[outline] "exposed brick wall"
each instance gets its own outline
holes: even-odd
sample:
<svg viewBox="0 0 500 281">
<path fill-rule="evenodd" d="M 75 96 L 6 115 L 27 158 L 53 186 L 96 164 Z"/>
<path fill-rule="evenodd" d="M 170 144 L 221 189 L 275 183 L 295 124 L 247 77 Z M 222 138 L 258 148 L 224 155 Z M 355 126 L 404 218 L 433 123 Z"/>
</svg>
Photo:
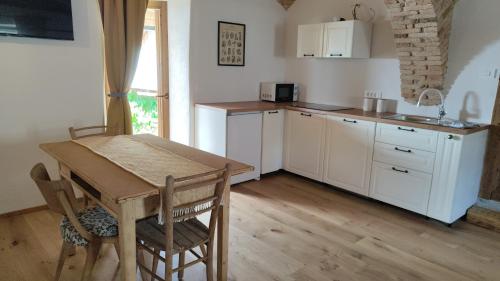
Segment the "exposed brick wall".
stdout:
<svg viewBox="0 0 500 281">
<path fill-rule="evenodd" d="M 286 9 L 287 9 L 292 5 L 293 5 L 296 0 L 276 0 Z"/>
<path fill-rule="evenodd" d="M 392 26 L 397 50 L 400 61 L 401 81 L 401 93 L 405 100 L 411 103 L 416 103 L 419 95 L 425 88 L 434 88 L 443 89 L 445 76 L 447 69 L 449 37 L 451 30 L 453 7 L 456 0 L 384 0 L 392 18 Z M 424 104 L 431 105 L 439 104 L 439 97 L 430 97 Z"/>
</svg>

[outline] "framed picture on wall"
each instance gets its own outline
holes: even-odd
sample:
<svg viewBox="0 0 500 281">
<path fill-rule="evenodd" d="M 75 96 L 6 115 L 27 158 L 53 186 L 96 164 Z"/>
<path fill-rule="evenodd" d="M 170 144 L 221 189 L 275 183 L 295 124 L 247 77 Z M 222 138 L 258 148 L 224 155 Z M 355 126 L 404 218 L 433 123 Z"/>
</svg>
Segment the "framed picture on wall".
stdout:
<svg viewBox="0 0 500 281">
<path fill-rule="evenodd" d="M 245 66 L 245 54 L 246 32 L 246 25 L 243 24 L 220 21 L 218 23 L 218 65 L 223 66 Z"/>
</svg>

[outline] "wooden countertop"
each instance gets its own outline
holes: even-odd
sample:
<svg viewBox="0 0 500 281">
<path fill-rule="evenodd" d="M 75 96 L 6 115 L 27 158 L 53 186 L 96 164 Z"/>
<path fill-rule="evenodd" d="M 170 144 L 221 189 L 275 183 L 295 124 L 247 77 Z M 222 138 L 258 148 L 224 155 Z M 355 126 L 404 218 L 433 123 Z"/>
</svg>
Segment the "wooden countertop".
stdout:
<svg viewBox="0 0 500 281">
<path fill-rule="evenodd" d="M 196 106 L 215 108 L 227 111 L 229 113 L 247 112 L 256 111 L 264 111 L 284 109 L 287 106 L 291 105 L 291 103 L 277 103 L 258 101 L 249 101 L 245 102 L 238 102 L 216 103 L 204 103 L 196 104 Z"/>
<path fill-rule="evenodd" d="M 291 106 L 291 103 L 277 103 L 258 101 L 250 101 L 246 102 L 211 103 L 196 104 L 196 106 L 214 108 L 226 111 L 228 113 L 250 112 L 259 111 L 264 111 L 284 109 L 319 114 L 336 116 L 356 119 L 403 126 L 432 130 L 462 135 L 466 135 L 489 129 L 490 125 L 486 124 L 482 124 L 478 127 L 466 129 L 461 129 L 425 124 L 402 121 L 386 119 L 382 117 L 397 114 L 395 113 L 387 113 L 365 112 L 360 109 L 352 109 L 337 111 L 325 111 L 302 108 Z"/>
</svg>

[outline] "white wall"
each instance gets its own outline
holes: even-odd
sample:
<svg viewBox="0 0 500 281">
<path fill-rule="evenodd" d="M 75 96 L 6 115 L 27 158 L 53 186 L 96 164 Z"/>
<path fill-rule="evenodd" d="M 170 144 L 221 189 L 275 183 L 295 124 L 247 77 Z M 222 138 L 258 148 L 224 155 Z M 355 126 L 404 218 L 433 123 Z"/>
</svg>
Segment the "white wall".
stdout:
<svg viewBox="0 0 500 281">
<path fill-rule="evenodd" d="M 283 81 L 285 74 L 284 40 L 285 10 L 274 0 L 192 0 L 191 14 L 190 73 L 190 90 L 192 103 L 243 101 L 258 100 L 260 81 Z M 217 66 L 217 53 L 218 21 L 225 21 L 246 24 L 246 63 L 245 67 Z M 191 123 L 191 128 L 195 127 Z"/>
<path fill-rule="evenodd" d="M 191 0 L 168 0 L 168 27 L 169 49 L 169 84 L 170 106 L 170 139 L 177 142 L 185 144 L 189 144 L 190 136 L 191 100 L 189 83 L 190 55 L 190 24 Z"/>
<path fill-rule="evenodd" d="M 360 107 L 364 90 L 382 91 L 385 98 L 398 100 L 398 112 L 427 115 L 437 115 L 436 107 L 417 108 L 413 105 L 404 102 L 400 95 L 399 63 L 394 46 L 391 28 L 383 0 L 366 0 L 360 1 L 371 6 L 377 13 L 374 28 L 371 59 L 353 60 L 331 59 L 296 59 L 297 26 L 301 24 L 326 22 L 333 16 L 341 16 L 348 19 L 352 18 L 351 13 L 352 1 L 338 0 L 297 0 L 288 13 L 286 21 L 286 80 L 300 82 L 303 87 L 301 99 L 305 101 Z M 490 123 L 493 105 L 499 78 L 486 77 L 485 73 L 500 66 L 500 34 L 498 30 L 500 20 L 494 13 L 500 9 L 500 0 L 479 0 L 477 1 L 459 1 L 455 9 L 452 34 L 449 53 L 449 73 L 446 79 L 449 96 L 447 100 L 448 117 L 466 119 L 472 121 Z"/>
<path fill-rule="evenodd" d="M 286 12 L 275 0 L 192 0 L 191 43 L 191 91 L 194 103 L 255 100 L 259 98 L 259 87 L 261 81 L 280 81 L 284 79 L 285 60 L 283 50 L 284 29 Z M 246 63 L 245 67 L 217 66 L 217 53 L 218 21 L 226 21 L 246 24 Z"/>
<path fill-rule="evenodd" d="M 86 1 L 72 0 L 75 41 L 64 41 L 0 37 L 0 176 L 2 180 L 0 184 L 0 214 L 45 204 L 41 195 L 29 176 L 30 169 L 36 162 L 44 162 L 48 167 L 52 175 L 57 175 L 57 164 L 37 147 L 39 143 L 68 139 L 67 127 L 99 124 L 103 124 L 103 73 L 100 22 L 96 1 Z"/>
</svg>

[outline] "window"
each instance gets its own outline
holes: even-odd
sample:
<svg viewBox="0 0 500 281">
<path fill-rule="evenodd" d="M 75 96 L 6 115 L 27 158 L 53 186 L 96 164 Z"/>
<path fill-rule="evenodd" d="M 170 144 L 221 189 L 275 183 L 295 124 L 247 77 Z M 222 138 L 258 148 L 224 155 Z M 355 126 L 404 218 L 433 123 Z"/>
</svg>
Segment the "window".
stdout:
<svg viewBox="0 0 500 281">
<path fill-rule="evenodd" d="M 141 134 L 145 133 L 162 136 L 168 138 L 168 73 L 166 21 L 166 2 L 161 2 L 151 1 L 146 13 L 141 50 L 136 71 L 128 97 L 131 109 L 133 130 L 134 134 Z"/>
</svg>

